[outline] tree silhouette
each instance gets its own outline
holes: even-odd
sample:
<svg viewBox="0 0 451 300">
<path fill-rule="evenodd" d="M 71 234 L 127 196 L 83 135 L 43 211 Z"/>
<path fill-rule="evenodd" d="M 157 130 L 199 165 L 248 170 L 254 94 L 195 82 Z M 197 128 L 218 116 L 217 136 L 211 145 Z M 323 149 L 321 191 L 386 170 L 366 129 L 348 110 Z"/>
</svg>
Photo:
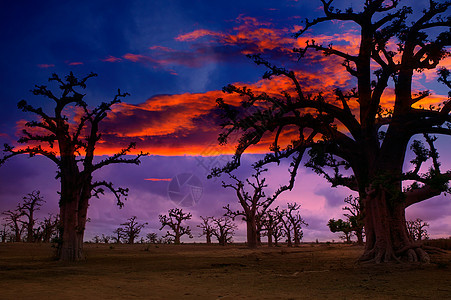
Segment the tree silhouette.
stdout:
<svg viewBox="0 0 451 300">
<path fill-rule="evenodd" d="M 266 235 L 268 239 L 268 247 L 277 246 L 279 241 L 284 235 L 284 227 L 282 223 L 282 220 L 284 212 L 280 211 L 278 206 L 273 209 L 268 209 L 264 215 L 262 224 Z"/>
<path fill-rule="evenodd" d="M 116 244 L 120 244 L 122 239 L 124 238 L 123 228 L 119 227 L 113 231 L 113 236 L 112 234 L 111 238 Z"/>
<path fill-rule="evenodd" d="M 149 243 L 156 244 L 158 242 L 158 238 L 156 233 L 148 233 L 146 236 L 147 242 Z"/>
<path fill-rule="evenodd" d="M 133 216 L 127 220 L 127 222 L 120 224 L 124 227 L 121 227 L 122 238 L 125 239 L 128 244 L 134 244 L 136 238 L 138 238 L 139 234 L 144 227 L 149 223 L 145 223 L 139 224 L 136 220 L 137 216 Z"/>
<path fill-rule="evenodd" d="M 18 209 L 14 210 L 8 210 L 3 212 L 2 214 L 5 215 L 4 219 L 11 230 L 14 238 L 14 242 L 20 242 L 24 227 L 21 224 L 22 211 L 21 213 L 19 209 Z"/>
<path fill-rule="evenodd" d="M 296 73 L 273 65 L 259 55 L 249 56 L 257 63 L 267 68 L 264 78 L 270 79 L 274 76 L 281 76 L 292 83 L 292 88 L 279 95 L 253 92 L 249 88 L 230 85 L 224 88 L 225 92 L 239 94 L 243 99 L 239 108 L 226 104 L 223 99 L 217 99 L 218 105 L 223 113 L 223 132 L 219 137 L 219 143 L 224 144 L 237 133 L 241 135 L 233 160 L 223 167 L 213 169 L 212 176 L 231 171 L 240 165 L 240 157 L 250 146 L 272 137 L 269 155 L 255 164 L 259 166 L 291 157 L 290 180 L 281 190 L 289 190 L 293 188 L 298 169 L 306 152 L 309 158 L 305 165 L 324 177 L 334 186 L 345 186 L 359 193 L 364 212 L 366 241 L 365 250 L 360 260 L 364 261 L 381 262 L 406 258 L 410 261 L 429 261 L 429 255 L 411 240 L 407 232 L 404 213 L 406 207 L 440 194 L 448 189 L 447 183 L 451 178 L 451 171 L 441 172 L 431 134 L 451 135 L 451 100 L 439 106 L 422 107 L 420 101 L 428 97 L 430 93 L 425 91 L 414 94 L 412 87 L 415 73 L 436 68 L 442 59 L 450 53 L 445 48 L 450 45 L 450 19 L 446 17 L 451 1 L 436 2 L 431 0 L 424 10 L 413 15 L 410 7 L 399 7 L 401 0 L 366 0 L 361 11 L 356 12 L 351 8 L 342 11 L 333 7 L 334 0 L 321 0 L 324 16 L 311 21 L 306 20 L 303 27 L 294 37 L 299 37 L 316 25 L 328 21 L 353 23 L 360 28 L 359 45 L 354 54 L 347 53 L 332 45 L 321 45 L 310 39 L 304 48 L 293 49 L 300 59 L 306 59 L 313 49 L 329 57 L 335 57 L 343 60 L 342 65 L 356 84 L 350 91 L 334 87 L 314 95 L 305 93 L 302 81 L 298 80 Z M 422 133 L 430 148 L 417 163 L 413 171 L 403 172 L 403 166 L 410 139 Z M 294 126 L 300 134 L 285 146 L 280 144 L 279 137 L 289 133 Z M 394 86 L 394 102 L 382 101 L 390 86 Z M 421 164 L 428 159 L 432 161 L 430 170 L 421 174 Z M 440 71 L 440 80 L 449 86 L 449 71 Z M 402 183 L 409 180 L 415 183 L 404 191 Z M 396 51 L 392 51 L 393 45 L 397 45 Z M 328 96 L 333 91 L 336 97 Z"/>
<path fill-rule="evenodd" d="M 340 237 L 347 243 L 351 243 L 351 239 L 352 233 L 353 232 L 351 224 L 349 221 L 345 221 L 341 219 L 336 220 L 331 218 L 328 222 L 327 226 L 329 227 L 330 231 L 334 233 L 338 232 L 342 232 L 345 234 L 344 235 Z"/>
<path fill-rule="evenodd" d="M 26 217 L 26 220 L 21 221 L 24 225 L 27 232 L 26 242 L 34 242 L 34 226 L 36 221 L 34 217 L 34 213 L 39 210 L 41 205 L 46 202 L 40 194 L 40 191 L 34 191 L 28 194 L 27 196 L 23 197 L 23 202 L 18 205 L 18 209 L 22 215 Z"/>
<path fill-rule="evenodd" d="M 426 227 L 430 227 L 428 223 L 419 218 L 418 218 L 414 220 L 410 220 L 406 221 L 406 223 L 409 234 L 413 240 L 418 241 L 420 241 L 424 239 L 428 239 L 429 237 Z"/>
<path fill-rule="evenodd" d="M 50 242 L 52 238 L 56 237 L 58 234 L 58 229 L 59 219 L 59 215 L 54 216 L 50 213 L 49 216 L 44 218 L 44 219 L 40 224 L 40 240 L 45 243 L 49 243 Z"/>
<path fill-rule="evenodd" d="M 7 239 L 9 232 L 7 229 L 7 226 L 9 226 L 5 223 L 0 225 L 2 225 L 2 228 L 0 232 L 0 241 L 3 243 L 5 243 Z"/>
<path fill-rule="evenodd" d="M 202 224 L 196 226 L 202 229 L 202 233 L 198 236 L 200 237 L 205 235 L 206 237 L 206 242 L 207 244 L 211 244 L 211 237 L 213 236 L 214 228 L 212 222 L 213 217 L 204 217 L 200 216 L 202 220 Z"/>
<path fill-rule="evenodd" d="M 0 161 L 0 165 L 12 157 L 23 154 L 27 154 L 31 157 L 41 155 L 49 159 L 57 165 L 58 169 L 57 178 L 61 181 L 60 202 L 61 233 L 62 241 L 58 248 L 58 258 L 63 261 L 76 261 L 82 258 L 83 239 L 89 203 L 90 198 L 104 193 L 105 188 L 109 190 L 116 196 L 118 206 L 123 207 L 122 197 L 126 197 L 129 189 L 115 188 L 111 182 L 93 180 L 94 172 L 108 165 L 121 163 L 140 164 L 139 158 L 145 154 L 141 153 L 134 158 L 124 158 L 135 146 L 133 142 L 116 154 L 98 162 L 94 163 L 95 148 L 101 137 L 99 130 L 99 125 L 105 118 L 113 105 L 119 103 L 120 99 L 128 95 L 119 91 L 112 101 L 100 104 L 97 108 L 90 110 L 84 99 L 85 95 L 80 93 L 78 89 L 85 89 L 87 80 L 98 75 L 92 73 L 80 80 L 71 73 L 64 80 L 54 73 L 49 81 L 58 83 L 60 92 L 58 96 L 44 85 L 38 86 L 31 92 L 35 95 L 43 96 L 54 102 L 54 110 L 52 115 L 47 113 L 41 108 L 35 108 L 24 100 L 18 102 L 18 108 L 25 112 L 31 112 L 38 117 L 39 121 L 28 121 L 25 126 L 30 129 L 23 129 L 23 135 L 17 142 L 29 145 L 18 149 L 5 144 L 4 149 L 5 155 Z M 76 114 L 72 113 L 75 107 Z"/>
<path fill-rule="evenodd" d="M 229 177 L 235 182 L 231 184 L 226 184 L 223 180 L 222 185 L 225 188 L 231 188 L 235 190 L 237 197 L 242 208 L 242 210 L 233 211 L 230 207 L 230 205 L 225 206 L 226 211 L 225 215 L 230 217 L 234 220 L 238 216 L 242 216 L 244 221 L 246 222 L 247 232 L 247 244 L 249 248 L 256 248 L 259 243 L 259 239 L 262 222 L 262 216 L 268 208 L 275 200 L 280 193 L 276 193 L 273 197 L 266 197 L 264 189 L 268 185 L 265 183 L 266 179 L 261 177 L 262 172 L 268 171 L 267 169 L 255 168 L 255 174 L 252 174 L 252 180 L 246 179 L 246 184 L 252 188 L 251 194 L 245 190 L 245 186 L 244 182 L 228 172 Z"/>
<path fill-rule="evenodd" d="M 344 199 L 344 202 L 349 204 L 342 209 L 349 212 L 344 214 L 348 219 L 349 224 L 350 223 L 352 231 L 354 232 L 357 238 L 357 242 L 359 245 L 363 245 L 363 240 L 364 220 L 363 213 L 361 210 L 361 206 L 359 197 L 354 197 L 351 195 Z"/>
<path fill-rule="evenodd" d="M 213 234 L 217 239 L 220 245 L 224 246 L 227 244 L 232 242 L 232 237 L 233 239 L 234 232 L 237 228 L 237 226 L 233 223 L 232 219 L 226 216 L 219 218 L 214 218 L 213 216 L 212 220 L 214 228 Z"/>
<path fill-rule="evenodd" d="M 173 231 L 171 233 L 169 230 L 163 238 L 172 237 L 174 238 L 174 244 L 180 244 L 180 239 L 183 235 L 187 235 L 191 238 L 193 238 L 190 227 L 188 226 L 185 227 L 181 225 L 183 221 L 191 219 L 192 215 L 191 213 L 184 213 L 182 209 L 177 208 L 173 208 L 168 211 L 168 216 L 164 215 L 159 215 L 159 219 L 161 224 L 160 230 L 167 226 Z"/>
</svg>

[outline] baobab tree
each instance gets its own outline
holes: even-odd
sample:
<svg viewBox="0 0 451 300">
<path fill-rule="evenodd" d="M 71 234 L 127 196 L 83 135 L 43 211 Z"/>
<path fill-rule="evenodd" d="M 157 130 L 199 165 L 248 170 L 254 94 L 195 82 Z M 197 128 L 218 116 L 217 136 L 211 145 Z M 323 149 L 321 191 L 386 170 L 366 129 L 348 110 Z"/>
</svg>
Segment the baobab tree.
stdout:
<svg viewBox="0 0 451 300">
<path fill-rule="evenodd" d="M 46 202 L 40 194 L 40 191 L 37 190 L 30 193 L 23 197 L 23 202 L 18 205 L 18 209 L 21 213 L 27 219 L 21 221 L 27 231 L 26 241 L 30 243 L 34 241 L 34 227 L 36 220 L 34 216 L 34 213 L 39 210 L 41 205 Z"/>
<path fill-rule="evenodd" d="M 217 239 L 220 245 L 224 246 L 227 244 L 232 242 L 232 237 L 233 239 L 234 232 L 237 228 L 236 224 L 234 224 L 232 219 L 230 217 L 224 216 L 226 217 L 216 218 L 212 218 L 212 220 L 214 228 L 213 234 Z"/>
<path fill-rule="evenodd" d="M 331 232 L 335 233 L 338 232 L 343 232 L 344 235 L 339 238 L 341 238 L 347 243 L 351 243 L 351 238 L 353 230 L 349 221 L 345 221 L 341 219 L 336 220 L 334 219 L 330 219 L 327 224 Z"/>
<path fill-rule="evenodd" d="M 348 204 L 342 210 L 349 212 L 344 214 L 348 219 L 348 223 L 349 222 L 352 230 L 357 238 L 357 242 L 359 245 L 363 245 L 364 219 L 359 197 L 354 197 L 351 195 L 344 199 L 344 202 Z"/>
<path fill-rule="evenodd" d="M 50 242 L 52 238 L 58 236 L 59 215 L 54 216 L 50 213 L 49 216 L 44 218 L 44 219 L 40 224 L 40 240 L 45 243 L 49 243 Z"/>
<path fill-rule="evenodd" d="M 14 242 L 20 242 L 21 240 L 22 235 L 24 227 L 23 225 L 22 227 L 21 221 L 22 213 L 17 209 L 15 210 L 8 210 L 1 213 L 5 216 L 4 219 L 6 223 L 10 228 L 11 229 Z"/>
<path fill-rule="evenodd" d="M 262 224 L 263 226 L 264 233 L 267 237 L 268 247 L 272 247 L 273 245 L 278 246 L 278 243 L 284 235 L 282 221 L 282 214 L 278 206 L 273 209 L 268 209 L 264 215 Z"/>
<path fill-rule="evenodd" d="M 409 233 L 411 237 L 414 241 L 420 241 L 424 239 L 428 239 L 429 237 L 426 227 L 430 227 L 428 223 L 419 218 L 418 218 L 414 220 L 410 220 L 406 221 L 407 228 Z"/>
<path fill-rule="evenodd" d="M 246 180 L 247 185 L 251 188 L 251 192 L 246 191 L 244 182 L 228 172 L 229 177 L 234 183 L 228 183 L 222 182 L 222 186 L 225 188 L 231 188 L 235 190 L 237 197 L 242 208 L 242 210 L 232 210 L 229 205 L 225 206 L 226 211 L 225 215 L 231 217 L 233 220 L 240 215 L 246 223 L 247 231 L 247 244 L 249 248 L 255 248 L 258 246 L 262 220 L 262 216 L 268 208 L 275 200 L 279 194 L 278 192 L 271 197 L 267 197 L 264 190 L 267 186 L 265 178 L 261 178 L 261 174 L 268 170 L 266 169 L 256 168 L 251 180 L 247 179 Z"/>
<path fill-rule="evenodd" d="M 141 231 L 148 223 L 141 223 L 141 224 L 136 221 L 137 217 L 133 216 L 127 220 L 127 222 L 120 224 L 122 225 L 121 230 L 122 238 L 125 239 L 128 244 L 134 244 L 136 238 L 138 238 L 139 234 Z"/>
<path fill-rule="evenodd" d="M 201 237 L 205 235 L 207 244 L 211 244 L 211 239 L 213 235 L 214 229 L 212 222 L 213 217 L 204 217 L 200 216 L 202 220 L 202 224 L 196 226 L 202 229 L 202 233 L 198 236 Z"/>
<path fill-rule="evenodd" d="M 139 164 L 142 156 L 147 154 L 141 153 L 132 159 L 124 157 L 136 146 L 133 142 L 116 154 L 100 161 L 94 162 L 96 145 L 101 139 L 100 124 L 106 117 L 112 106 L 118 103 L 129 94 L 118 91 L 111 102 L 104 102 L 94 109 L 89 109 L 80 90 L 86 88 L 86 81 L 98 75 L 92 73 L 81 79 L 76 78 L 72 72 L 63 79 L 54 73 L 48 81 L 57 83 L 59 88 L 58 95 L 44 85 L 38 86 L 31 92 L 35 95 L 44 96 L 54 103 L 54 110 L 52 114 L 46 112 L 41 108 L 37 108 L 22 100 L 18 103 L 18 108 L 25 112 L 34 113 L 39 121 L 32 120 L 25 124 L 26 129 L 22 130 L 23 135 L 18 142 L 29 146 L 16 149 L 5 143 L 4 150 L 5 155 L 0 160 L 0 165 L 4 164 L 8 159 L 21 154 L 27 154 L 31 157 L 38 155 L 48 158 L 58 167 L 57 177 L 61 183 L 59 207 L 60 207 L 61 235 L 62 241 L 58 248 L 58 258 L 63 261 L 76 261 L 82 258 L 83 240 L 89 203 L 92 196 L 98 197 L 106 188 L 113 193 L 120 208 L 124 205 L 122 199 L 128 195 L 128 188 L 115 188 L 112 183 L 102 180 L 96 181 L 92 178 L 96 171 L 113 164 Z"/>
<path fill-rule="evenodd" d="M 9 231 L 7 229 L 8 225 L 5 223 L 3 224 L 1 224 L 2 229 L 0 231 L 0 241 L 3 243 L 5 243 L 7 239 L 7 237 L 9 233 Z"/>
<path fill-rule="evenodd" d="M 122 240 L 124 237 L 123 229 L 122 227 L 118 227 L 113 231 L 113 235 L 111 237 L 112 241 L 117 244 L 120 244 Z"/>
<path fill-rule="evenodd" d="M 177 208 L 173 208 L 168 211 L 168 216 L 164 215 L 159 215 L 159 219 L 161 224 L 160 230 L 167 226 L 173 231 L 171 233 L 169 230 L 163 238 L 172 237 L 174 238 L 174 244 L 180 244 L 180 239 L 183 235 L 187 235 L 189 238 L 193 238 L 190 227 L 188 226 L 183 226 L 182 223 L 184 221 L 189 220 L 193 217 L 191 213 L 184 213 L 182 209 Z"/>
<path fill-rule="evenodd" d="M 225 87 L 224 91 L 242 96 L 241 108 L 226 103 L 218 98 L 217 103 L 223 114 L 223 131 L 219 137 L 219 143 L 224 144 L 233 136 L 240 135 L 234 158 L 226 166 L 212 170 L 212 176 L 231 171 L 240 165 L 240 157 L 250 146 L 272 139 L 270 153 L 255 165 L 260 166 L 273 162 L 278 163 L 285 158 L 291 158 L 290 172 L 291 178 L 281 189 L 291 190 L 305 153 L 309 155 L 305 165 L 324 177 L 334 186 L 345 186 L 358 193 L 362 205 L 366 238 L 365 250 L 359 260 L 380 263 L 404 258 L 410 261 L 429 261 L 429 255 L 417 244 L 413 243 L 406 229 L 405 209 L 411 205 L 424 201 L 447 190 L 451 171 L 441 171 L 433 141 L 433 134 L 451 136 L 451 100 L 439 105 L 421 105 L 430 96 L 430 91 L 414 91 L 412 85 L 418 72 L 437 69 L 441 60 L 449 54 L 446 47 L 450 45 L 450 24 L 449 13 L 450 1 L 429 1 L 422 11 L 413 13 L 413 8 L 400 6 L 401 0 L 365 0 L 359 12 L 350 8 L 342 10 L 333 7 L 335 0 L 320 0 L 324 15 L 311 21 L 306 20 L 295 38 L 303 36 L 324 22 L 345 22 L 359 28 L 358 46 L 351 52 L 335 46 L 319 44 L 311 38 L 304 47 L 293 50 L 301 61 L 313 57 L 312 50 L 324 54 L 332 64 L 334 58 L 341 59 L 344 70 L 348 72 L 350 80 L 347 86 L 330 86 L 315 94 L 305 92 L 306 81 L 300 80 L 296 72 L 275 66 L 260 55 L 250 55 L 254 62 L 267 68 L 264 78 L 269 79 L 276 75 L 292 85 L 280 94 L 255 92 L 248 88 L 231 85 Z M 412 139 L 422 135 L 429 146 L 429 150 L 416 160 L 413 170 L 405 172 L 403 168 L 405 157 Z M 440 72 L 440 80 L 449 86 L 449 72 L 443 68 Z M 278 137 L 291 133 L 291 142 L 282 145 Z M 432 167 L 425 173 L 420 167 L 427 159 Z M 415 182 L 404 191 L 402 184 L 406 181 Z M 293 127 L 297 128 L 299 135 L 293 136 Z M 393 101 L 384 101 L 390 94 Z"/>
</svg>

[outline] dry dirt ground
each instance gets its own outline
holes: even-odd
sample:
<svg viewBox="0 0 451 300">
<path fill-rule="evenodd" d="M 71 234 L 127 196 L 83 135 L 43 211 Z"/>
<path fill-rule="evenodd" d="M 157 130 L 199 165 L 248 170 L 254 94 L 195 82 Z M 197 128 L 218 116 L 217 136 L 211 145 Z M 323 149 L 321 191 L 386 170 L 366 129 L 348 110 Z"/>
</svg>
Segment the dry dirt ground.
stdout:
<svg viewBox="0 0 451 300">
<path fill-rule="evenodd" d="M 303 245 L 298 248 L 262 248 L 250 250 L 241 245 L 226 246 L 193 244 L 177 245 L 117 245 L 89 244 L 85 245 L 86 260 L 76 263 L 61 263 L 51 259 L 53 249 L 47 244 L 0 244 L 0 299 L 199 299 L 451 299 L 451 252 L 433 255 L 431 265 L 419 264 L 414 265 L 402 264 L 364 265 L 355 263 L 362 251 L 362 247 L 343 245 Z"/>
</svg>

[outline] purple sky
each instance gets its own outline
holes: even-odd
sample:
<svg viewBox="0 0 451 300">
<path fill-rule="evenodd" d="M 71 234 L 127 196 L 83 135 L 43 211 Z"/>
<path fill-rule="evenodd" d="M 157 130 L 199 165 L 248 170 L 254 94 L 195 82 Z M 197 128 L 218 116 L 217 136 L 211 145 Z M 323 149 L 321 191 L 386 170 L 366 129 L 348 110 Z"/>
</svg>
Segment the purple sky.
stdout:
<svg viewBox="0 0 451 300">
<path fill-rule="evenodd" d="M 129 217 L 136 215 L 139 222 L 150 222 L 144 232 L 158 232 L 158 215 L 175 206 L 168 196 L 168 179 L 182 173 L 192 173 L 202 181 L 203 193 L 197 205 L 188 209 L 193 215 L 190 225 L 197 240 L 200 216 L 221 216 L 225 204 L 238 205 L 232 191 L 221 188 L 221 179 L 206 180 L 208 172 L 204 166 L 212 167 L 216 163 L 223 164 L 233 149 L 217 146 L 218 123 L 215 119 L 215 98 L 228 96 L 222 94 L 221 88 L 230 83 L 239 83 L 264 91 L 275 92 L 287 84 L 280 80 L 266 81 L 261 79 L 264 69 L 253 64 L 244 54 L 262 53 L 273 62 L 296 70 L 308 91 L 324 90 L 326 95 L 338 86 L 352 86 L 352 82 L 338 63 L 315 55 L 297 64 L 289 49 L 303 45 L 304 39 L 294 40 L 291 36 L 304 17 L 312 18 L 321 12 L 319 1 L 286 1 L 16 1 L 4 4 L 0 12 L 0 56 L 0 104 L 0 142 L 14 144 L 22 120 L 31 118 L 15 108 L 19 100 L 26 99 L 35 105 L 50 108 L 43 99 L 32 96 L 29 91 L 36 84 L 45 84 L 53 72 L 62 76 L 71 71 L 82 77 L 92 71 L 100 75 L 88 83 L 86 102 L 93 106 L 112 97 L 118 87 L 132 95 L 117 106 L 102 127 L 106 141 L 100 151 L 104 153 L 133 141 L 154 155 L 142 159 L 141 166 L 114 166 L 101 171 L 96 176 L 113 181 L 116 185 L 130 188 L 130 195 L 123 210 L 118 209 L 112 196 L 108 193 L 100 199 L 92 199 L 89 214 L 91 221 L 87 226 L 86 239 L 102 233 L 109 234 Z M 285 207 L 287 202 L 301 202 L 301 214 L 310 226 L 303 231 L 305 241 L 338 239 L 338 234 L 330 233 L 326 225 L 329 218 L 342 218 L 343 199 L 352 193 L 345 188 L 331 188 L 326 181 L 307 169 L 302 168 L 293 191 L 281 195 L 274 205 Z M 0 168 L 0 211 L 14 208 L 25 194 L 40 189 L 47 202 L 37 216 L 41 218 L 50 212 L 57 213 L 58 182 L 55 178 L 55 167 L 43 158 L 16 157 Z M 407 219 L 421 218 L 430 223 L 429 232 L 432 237 L 449 236 L 451 232 L 451 197 L 444 194 L 407 209 Z M 330 41 L 348 51 L 355 51 L 358 31 L 346 24 L 326 23 L 306 35 L 324 43 Z M 425 103 L 436 103 L 446 99 L 447 90 L 436 82 L 435 71 L 429 71 L 416 75 L 414 90 L 430 89 L 433 94 Z M 288 180 L 287 163 L 271 167 L 268 173 L 269 194 Z M 443 168 L 451 170 L 450 137 L 441 137 L 438 144 Z M 236 172 L 240 179 L 250 175 L 249 163 L 256 160 L 256 155 L 245 155 L 246 164 Z M 403 4 L 422 10 L 429 1 L 407 1 Z M 238 219 L 240 227 L 235 240 L 244 241 L 245 232 Z M 352 6 L 357 10 L 361 1 L 353 1 Z M 268 145 L 262 145 L 256 152 L 266 151 Z M 449 57 L 441 65 L 450 67 Z M 200 157 L 215 154 L 223 154 L 218 157 Z M 149 178 L 166 179 L 161 181 L 144 180 Z M 351 1 L 336 1 L 342 4 L 348 5 Z M 391 100 L 389 90 L 385 99 Z"/>
</svg>

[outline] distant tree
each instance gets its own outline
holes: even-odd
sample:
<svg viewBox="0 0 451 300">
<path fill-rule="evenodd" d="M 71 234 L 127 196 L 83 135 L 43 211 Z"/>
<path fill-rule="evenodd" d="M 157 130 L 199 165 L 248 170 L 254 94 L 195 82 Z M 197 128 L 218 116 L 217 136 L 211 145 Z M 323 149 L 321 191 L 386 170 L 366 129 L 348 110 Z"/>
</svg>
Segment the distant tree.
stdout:
<svg viewBox="0 0 451 300">
<path fill-rule="evenodd" d="M 100 239 L 101 242 L 107 244 L 108 244 L 111 239 L 111 236 L 110 236 L 103 234 L 102 235 Z"/>
<path fill-rule="evenodd" d="M 286 214 L 285 216 L 288 222 L 291 223 L 291 227 L 294 245 L 299 247 L 300 243 L 300 242 L 303 237 L 303 233 L 302 229 L 303 225 L 308 226 L 308 225 L 300 215 L 299 212 L 301 205 L 296 203 L 288 203 L 287 206 Z"/>
<path fill-rule="evenodd" d="M 97 235 L 93 237 L 92 242 L 97 244 L 101 242 L 101 238 Z"/>
<path fill-rule="evenodd" d="M 159 215 L 159 219 L 161 224 L 160 231 L 166 226 L 170 228 L 172 232 L 168 231 L 163 238 L 170 237 L 174 237 L 174 244 L 180 244 L 180 238 L 184 235 L 188 235 L 190 239 L 194 237 L 191 235 L 191 230 L 188 225 L 187 227 L 182 226 L 182 222 L 188 220 L 192 218 L 192 213 L 184 213 L 182 209 L 177 208 L 173 208 L 168 211 L 168 216 L 164 215 Z"/>
<path fill-rule="evenodd" d="M 54 73 L 49 80 L 59 84 L 60 95 L 55 94 L 44 85 L 38 86 L 32 91 L 34 95 L 41 95 L 55 103 L 53 115 L 45 113 L 42 108 L 35 108 L 24 100 L 18 102 L 18 108 L 25 112 L 35 113 L 40 121 L 28 121 L 25 126 L 31 129 L 23 129 L 23 135 L 18 141 L 29 146 L 17 150 L 6 144 L 4 148 L 5 156 L 0 159 L 0 166 L 15 155 L 27 154 L 32 157 L 40 154 L 55 163 L 58 168 L 57 178 L 61 181 L 60 199 L 59 204 L 60 208 L 61 230 L 62 243 L 58 247 L 58 258 L 63 261 L 76 261 L 82 258 L 83 240 L 89 203 L 92 196 L 98 196 L 104 193 L 104 188 L 108 189 L 116 196 L 118 206 L 123 207 L 122 197 L 126 197 L 129 189 L 119 188 L 114 188 L 111 182 L 93 180 L 94 172 L 108 165 L 125 163 L 134 164 L 139 164 L 142 153 L 134 158 L 124 158 L 135 146 L 134 142 L 130 144 L 115 155 L 95 163 L 94 160 L 96 143 L 101 140 L 99 125 L 113 105 L 119 103 L 121 99 L 129 94 L 118 92 L 112 101 L 103 103 L 93 110 L 89 109 L 87 104 L 83 99 L 86 95 L 81 93 L 77 89 L 85 89 L 87 80 L 98 75 L 92 73 L 80 80 L 71 73 L 64 80 Z"/>
<path fill-rule="evenodd" d="M 50 213 L 49 216 L 44 218 L 44 219 L 40 224 L 40 234 L 42 242 L 47 243 L 49 243 L 52 239 L 58 235 L 59 215 L 54 216 Z"/>
<path fill-rule="evenodd" d="M 5 215 L 4 219 L 9 226 L 12 232 L 14 242 L 20 242 L 24 227 L 23 225 L 22 227 L 21 221 L 22 213 L 17 209 L 15 210 L 8 210 L 3 212 L 3 215 Z"/>
<path fill-rule="evenodd" d="M 428 223 L 419 218 L 418 218 L 414 220 L 410 220 L 406 221 L 406 223 L 409 234 L 414 241 L 420 241 L 424 239 L 428 239 L 429 237 L 426 227 L 430 227 Z"/>
<path fill-rule="evenodd" d="M 231 188 L 235 190 L 237 197 L 242 208 L 242 210 L 237 210 L 235 211 L 230 208 L 230 204 L 224 207 L 226 211 L 225 215 L 231 217 L 233 220 L 240 215 L 246 223 L 247 231 L 247 244 L 249 248 L 255 248 L 258 246 L 259 242 L 260 231 L 262 226 L 262 217 L 267 209 L 275 200 L 279 194 L 278 192 L 272 197 L 267 197 L 263 189 L 267 187 L 266 178 L 261 178 L 261 174 L 268 169 L 255 168 L 255 174 L 252 174 L 252 180 L 246 179 L 246 183 L 251 188 L 252 192 L 246 191 L 244 182 L 230 173 L 227 173 L 229 177 L 234 183 L 228 184 L 223 181 L 221 185 L 225 188 Z"/>
<path fill-rule="evenodd" d="M 146 235 L 146 239 L 148 243 L 155 244 L 158 242 L 158 238 L 156 233 L 149 233 Z"/>
<path fill-rule="evenodd" d="M 114 243 L 119 244 L 121 243 L 123 238 L 124 238 L 123 228 L 119 227 L 113 231 L 113 235 L 111 237 L 114 242 Z"/>
<path fill-rule="evenodd" d="M 1 225 L 2 227 L 1 231 L 0 232 L 0 239 L 2 243 L 5 243 L 7 239 L 9 232 L 7 229 L 8 225 L 5 223 Z"/>
<path fill-rule="evenodd" d="M 273 245 L 278 246 L 278 243 L 284 235 L 284 228 L 282 222 L 282 215 L 280 211 L 279 212 L 279 207 L 272 209 L 268 209 L 264 216 L 263 221 L 263 228 L 268 239 L 268 247 L 272 247 Z"/>
<path fill-rule="evenodd" d="M 128 244 L 133 244 L 135 243 L 135 239 L 138 238 L 139 234 L 144 227 L 148 224 L 147 222 L 141 224 L 136 221 L 137 217 L 133 216 L 127 220 L 127 222 L 120 224 L 123 226 L 121 231 L 122 235 L 122 238 L 125 239 Z"/>
<path fill-rule="evenodd" d="M 216 218 L 213 217 L 212 220 L 214 227 L 213 235 L 216 237 L 220 245 L 224 246 L 227 244 L 232 242 L 232 237 L 233 239 L 234 232 L 237 228 L 237 226 L 235 225 L 230 217 L 224 216 L 226 217 Z"/>
<path fill-rule="evenodd" d="M 212 222 L 213 217 L 204 217 L 200 216 L 202 220 L 202 224 L 196 226 L 202 229 L 202 233 L 198 236 L 201 237 L 205 235 L 207 244 L 211 244 L 211 237 L 212 237 L 214 232 L 214 228 Z"/>
<path fill-rule="evenodd" d="M 349 224 L 350 223 L 352 231 L 354 232 L 357 238 L 357 242 L 359 245 L 363 245 L 364 218 L 359 197 L 354 197 L 351 195 L 344 199 L 344 202 L 349 204 L 342 209 L 349 212 L 344 214 L 348 219 Z"/>
<path fill-rule="evenodd" d="M 342 238 L 347 243 L 351 243 L 351 238 L 353 230 L 350 222 L 349 221 L 345 221 L 341 219 L 336 220 L 334 219 L 330 219 L 327 224 L 331 232 L 335 233 L 338 232 L 343 232 L 344 235 L 339 237 Z"/>
<path fill-rule="evenodd" d="M 39 210 L 41 205 L 46 202 L 41 195 L 39 190 L 31 192 L 27 196 L 23 197 L 23 201 L 19 204 L 18 209 L 21 213 L 26 219 L 21 221 L 24 225 L 27 232 L 26 241 L 30 243 L 30 242 L 34 242 L 34 228 L 36 220 L 34 216 L 34 213 Z"/>
<path fill-rule="evenodd" d="M 307 161 L 305 165 L 324 177 L 334 186 L 344 186 L 359 193 L 364 213 L 366 245 L 360 260 L 378 263 L 406 258 L 411 261 L 429 261 L 429 255 L 408 236 L 404 209 L 450 190 L 451 170 L 441 170 L 437 153 L 431 142 L 434 138 L 431 134 L 438 134 L 443 137 L 451 136 L 451 101 L 446 101 L 439 105 L 429 105 L 425 100 L 431 92 L 413 90 L 415 81 L 419 79 L 417 74 L 425 70 L 434 70 L 449 54 L 451 21 L 449 17 L 450 0 L 426 1 L 414 7 L 401 6 L 402 0 L 363 0 L 358 11 L 349 6 L 343 9 L 338 8 L 344 1 L 320 0 L 323 15 L 313 20 L 305 20 L 294 37 L 298 38 L 310 33 L 313 28 L 326 22 L 351 25 L 356 35 L 354 49 L 343 49 L 342 45 L 320 44 L 312 38 L 307 41 L 304 47 L 292 50 L 299 59 L 315 59 L 314 52 L 322 53 L 329 64 L 341 65 L 335 59 L 342 60 L 341 67 L 350 76 L 345 85 L 329 85 L 316 91 L 301 74 L 272 64 L 260 55 L 248 55 L 254 62 L 267 68 L 263 78 L 270 79 L 277 76 L 280 83 L 280 93 L 255 91 L 245 87 L 229 85 L 222 90 L 240 96 L 240 105 L 225 103 L 224 99 L 216 99 L 223 118 L 221 124 L 223 131 L 218 138 L 220 144 L 225 144 L 231 139 L 239 141 L 233 159 L 223 167 L 212 169 L 213 177 L 240 167 L 242 154 L 255 145 L 269 144 L 269 154 L 255 164 L 262 167 L 270 163 L 279 163 L 284 159 L 291 159 L 290 172 L 291 178 L 283 188 L 289 190 L 293 188 L 299 167 L 303 161 Z M 414 169 L 406 172 L 404 168 L 406 155 L 413 138 L 420 136 L 429 144 L 429 150 L 421 160 L 416 160 Z M 441 81 L 449 87 L 449 72 L 442 68 L 439 72 Z M 427 160 L 431 167 L 427 170 L 420 165 Z M 280 137 L 289 136 L 292 142 L 284 143 Z M 403 189 L 406 183 L 413 183 L 409 188 Z M 323 72 L 320 76 L 329 76 Z"/>
</svg>

